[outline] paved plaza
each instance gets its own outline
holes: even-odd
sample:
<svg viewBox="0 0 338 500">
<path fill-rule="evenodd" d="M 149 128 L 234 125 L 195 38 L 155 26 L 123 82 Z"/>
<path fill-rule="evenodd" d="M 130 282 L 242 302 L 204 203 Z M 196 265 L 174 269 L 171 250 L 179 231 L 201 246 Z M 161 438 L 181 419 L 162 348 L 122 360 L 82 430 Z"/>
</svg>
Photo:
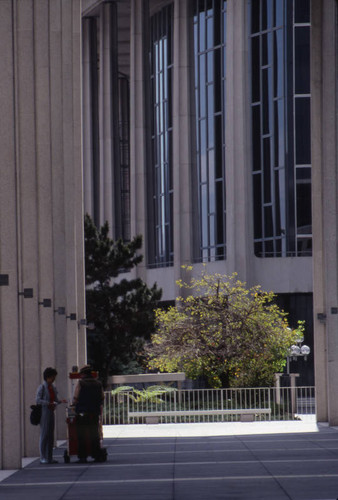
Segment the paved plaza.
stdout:
<svg viewBox="0 0 338 500">
<path fill-rule="evenodd" d="M 65 442 L 54 451 L 59 463 L 54 465 L 41 465 L 36 458 L 26 459 L 24 468 L 18 471 L 0 471 L 0 500 L 84 500 L 88 499 L 183 500 L 212 500 L 216 499 L 243 500 L 336 500 L 338 496 L 338 430 L 324 425 L 317 426 L 314 422 L 268 422 L 244 423 L 137 425 L 106 427 L 104 443 L 108 450 L 108 462 L 102 463 L 77 464 L 76 457 L 71 457 L 71 464 L 64 464 L 63 457 Z"/>
</svg>

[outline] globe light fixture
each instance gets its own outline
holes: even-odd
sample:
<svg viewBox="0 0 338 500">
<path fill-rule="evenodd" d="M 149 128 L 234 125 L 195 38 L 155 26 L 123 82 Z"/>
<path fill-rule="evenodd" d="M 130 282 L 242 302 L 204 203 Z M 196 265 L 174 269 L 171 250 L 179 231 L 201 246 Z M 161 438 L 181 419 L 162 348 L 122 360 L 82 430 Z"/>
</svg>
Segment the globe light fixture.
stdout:
<svg viewBox="0 0 338 500">
<path fill-rule="evenodd" d="M 290 356 L 295 357 L 299 356 L 301 352 L 301 348 L 297 345 L 292 345 L 290 348 Z"/>
<path fill-rule="evenodd" d="M 288 357 L 292 358 L 293 361 L 296 361 L 298 357 L 303 357 L 307 361 L 307 357 L 310 353 L 310 347 L 306 345 L 301 345 L 301 344 L 304 340 L 304 338 L 298 338 L 300 339 L 296 339 L 297 344 L 293 344 L 289 349 Z"/>
<path fill-rule="evenodd" d="M 305 357 L 303 358 L 306 360 L 307 355 L 311 354 L 310 353 L 310 348 L 306 345 L 304 345 L 301 347 L 300 354 Z"/>
</svg>

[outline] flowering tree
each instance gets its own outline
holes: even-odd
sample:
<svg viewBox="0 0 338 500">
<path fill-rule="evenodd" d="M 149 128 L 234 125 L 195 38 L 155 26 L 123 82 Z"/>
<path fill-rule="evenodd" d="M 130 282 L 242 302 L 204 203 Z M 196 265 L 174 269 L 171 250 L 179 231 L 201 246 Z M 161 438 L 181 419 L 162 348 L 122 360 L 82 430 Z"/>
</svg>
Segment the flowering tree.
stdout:
<svg viewBox="0 0 338 500">
<path fill-rule="evenodd" d="M 245 284 L 237 279 L 236 273 L 230 276 L 217 274 L 209 275 L 204 271 L 199 279 L 192 279 L 190 283 L 178 282 L 185 294 L 177 299 L 177 305 L 166 310 L 157 309 L 156 314 L 157 331 L 152 337 L 152 342 L 147 348 L 149 367 L 165 371 L 183 370 L 190 377 L 206 376 L 211 387 L 234 386 L 260 386 L 272 383 L 274 373 L 282 371 L 289 348 L 302 333 L 304 329 L 304 322 L 300 321 L 296 330 L 289 329 L 286 314 L 274 302 L 275 295 L 271 292 L 265 292 L 258 286 L 248 289 Z"/>
</svg>

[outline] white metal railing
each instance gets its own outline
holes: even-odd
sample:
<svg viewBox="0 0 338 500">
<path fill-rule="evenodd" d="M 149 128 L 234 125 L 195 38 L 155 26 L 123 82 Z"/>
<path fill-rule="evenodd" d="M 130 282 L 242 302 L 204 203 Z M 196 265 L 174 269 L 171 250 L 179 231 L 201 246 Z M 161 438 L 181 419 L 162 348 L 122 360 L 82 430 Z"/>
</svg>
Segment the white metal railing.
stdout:
<svg viewBox="0 0 338 500">
<path fill-rule="evenodd" d="M 257 412 L 256 420 L 287 420 L 302 419 L 302 415 L 315 415 L 315 387 L 285 387 L 275 388 L 247 388 L 178 390 L 160 395 L 161 402 L 148 400 L 136 402 L 131 398 L 131 393 L 125 392 L 112 396 L 110 391 L 105 393 L 105 397 L 103 413 L 103 424 L 108 425 L 134 423 L 145 423 L 145 417 L 132 417 L 128 421 L 128 415 L 134 412 L 152 412 L 165 411 L 170 413 L 160 417 L 160 423 L 180 423 L 199 422 L 238 421 L 241 415 L 233 414 L 211 414 L 210 410 L 237 410 L 272 409 L 269 415 Z M 179 412 L 183 412 L 198 410 L 200 415 L 180 415 Z M 207 410 L 207 414 L 200 414 Z"/>
</svg>

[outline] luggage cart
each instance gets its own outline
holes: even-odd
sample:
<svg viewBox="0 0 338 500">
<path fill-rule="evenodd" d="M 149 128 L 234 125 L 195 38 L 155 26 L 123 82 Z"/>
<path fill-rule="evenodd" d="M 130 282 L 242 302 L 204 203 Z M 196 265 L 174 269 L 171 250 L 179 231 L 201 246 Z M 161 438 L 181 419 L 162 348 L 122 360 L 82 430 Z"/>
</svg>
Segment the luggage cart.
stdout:
<svg viewBox="0 0 338 500">
<path fill-rule="evenodd" d="M 78 452 L 78 443 L 77 434 L 76 417 L 75 406 L 70 405 L 66 409 L 67 437 L 67 448 L 64 452 L 64 463 L 70 463 L 70 457 L 73 455 L 77 456 Z M 97 461 L 101 462 L 105 462 L 107 459 L 107 449 L 102 446 L 103 437 L 101 416 L 99 422 L 100 445 L 101 445 L 99 457 L 95 457 Z M 80 373 L 74 371 L 69 374 L 72 384 L 72 400 L 75 388 L 75 381 L 81 378 Z M 87 445 L 87 455 L 92 456 L 91 444 L 88 440 Z M 93 375 L 96 379 L 98 377 L 98 373 L 93 371 Z"/>
</svg>

